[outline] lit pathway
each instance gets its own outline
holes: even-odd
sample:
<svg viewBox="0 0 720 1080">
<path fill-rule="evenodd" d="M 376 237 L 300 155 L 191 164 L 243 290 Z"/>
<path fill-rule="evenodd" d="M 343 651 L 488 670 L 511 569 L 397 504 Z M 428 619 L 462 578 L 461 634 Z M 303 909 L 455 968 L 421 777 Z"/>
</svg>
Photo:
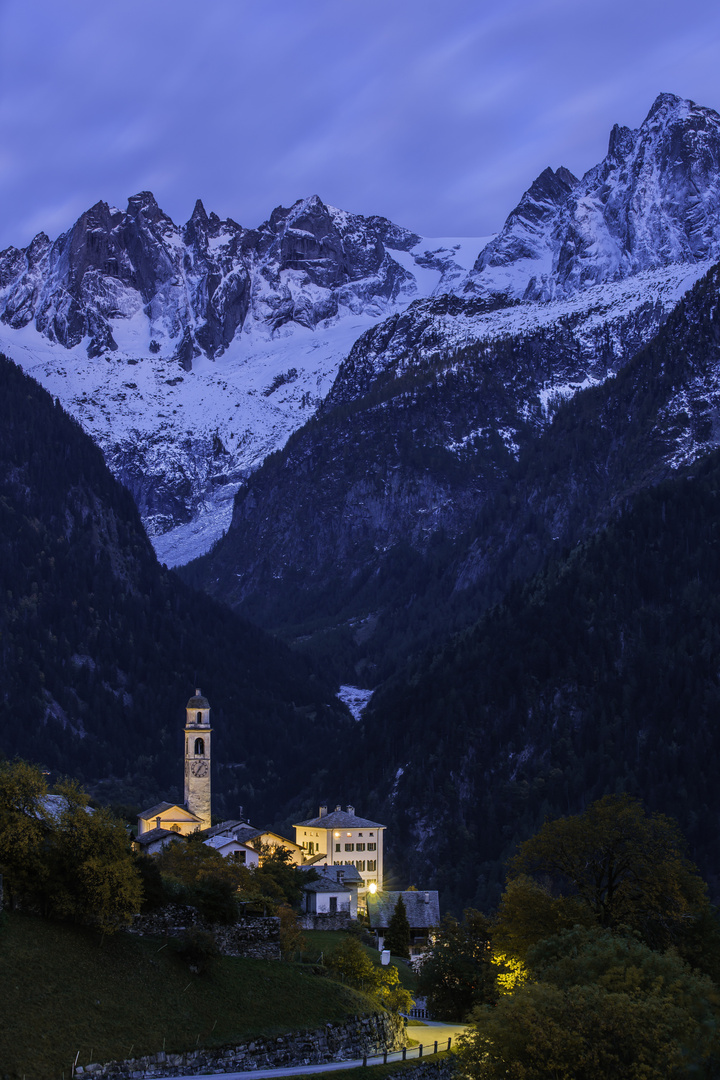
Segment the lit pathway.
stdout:
<svg viewBox="0 0 720 1080">
<path fill-rule="evenodd" d="M 271 1080 L 282 1077 L 325 1073 L 362 1066 L 363 1059 L 313 1065 L 307 1065 L 211 1074 L 201 1074 L 203 1080 L 237 1080 L 251 1077 L 257 1080 Z M 407 1029 L 409 1037 L 423 1043 L 423 1057 L 433 1053 L 435 1040 L 439 1051 L 447 1049 L 449 1037 L 454 1047 L 457 1036 L 466 1031 L 466 1025 L 451 1024 L 436 1022 L 426 1022 L 424 1027 L 411 1027 Z M 387 1054 L 388 1063 L 402 1061 L 402 1050 Z M 368 1058 L 367 1065 L 383 1064 L 384 1057 L 382 1053 Z M 418 1047 L 412 1047 L 407 1049 L 407 1060 L 416 1059 L 418 1055 Z M 191 1076 L 177 1077 L 173 1080 L 198 1080 L 198 1073 Z"/>
</svg>

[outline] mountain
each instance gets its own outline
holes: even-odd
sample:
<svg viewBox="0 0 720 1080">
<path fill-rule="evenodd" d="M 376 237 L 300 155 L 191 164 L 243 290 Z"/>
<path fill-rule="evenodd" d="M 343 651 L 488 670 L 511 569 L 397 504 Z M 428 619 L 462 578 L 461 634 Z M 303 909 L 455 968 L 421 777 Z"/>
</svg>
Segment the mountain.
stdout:
<svg viewBox="0 0 720 1080">
<path fill-rule="evenodd" d="M 5 717 L 0 738 L 0 753 L 33 759 L 55 773 L 69 774 L 87 782 L 96 793 L 128 802 L 181 794 L 184 706 L 198 682 L 211 701 L 215 731 L 214 790 L 216 812 L 237 814 L 238 803 L 261 820 L 276 816 L 291 794 L 301 790 L 311 766 L 354 722 L 309 664 L 284 646 L 201 594 L 195 594 L 158 564 L 129 492 L 111 476 L 96 445 L 47 393 L 9 361 L 0 356 L 0 674 Z"/>
<path fill-rule="evenodd" d="M 720 645 L 718 518 L 720 483 L 720 432 L 717 423 L 720 353 L 720 265 L 695 286 L 655 337 L 614 379 L 564 403 L 465 535 L 423 561 L 396 560 L 395 598 L 372 630 L 394 662 L 362 715 L 349 769 L 347 750 L 330 768 L 354 798 L 374 799 L 388 828 L 388 862 L 402 880 L 440 887 L 444 905 L 492 907 L 500 896 L 505 862 L 518 842 L 537 831 L 544 819 L 577 812 L 603 793 L 626 790 L 642 798 L 649 808 L 675 816 L 716 899 L 720 894 L 715 852 L 720 807 L 715 780 L 720 744 L 715 718 L 720 694 L 717 658 Z"/>
<path fill-rule="evenodd" d="M 660 94 L 637 131 L 616 125 L 611 132 L 607 157 L 578 181 L 567 169 L 546 170 L 523 197 L 496 238 L 480 253 L 466 286 L 473 292 L 522 299 L 550 299 L 569 295 L 600 282 L 617 281 L 642 272 L 678 264 L 720 258 L 720 225 L 717 209 L 720 192 L 720 117 L 714 112 L 671 94 Z"/>
<path fill-rule="evenodd" d="M 317 196 L 277 210 L 255 230 L 207 213 L 199 200 L 186 226 L 176 226 L 147 191 L 130 198 L 125 212 L 100 201 L 53 243 L 42 233 L 24 250 L 10 248 L 0 254 L 0 341 L 7 353 L 55 394 L 101 446 L 114 473 L 131 490 L 162 557 L 182 562 L 183 542 L 196 554 L 221 530 L 239 481 L 311 414 L 332 383 L 339 363 L 360 331 L 444 279 L 459 280 L 473 264 L 478 244 L 463 254 L 458 245 L 424 245 L 418 236 L 380 217 L 366 218 L 325 206 Z M 162 539 L 169 530 L 185 525 L 185 530 Z"/>
<path fill-rule="evenodd" d="M 309 641 L 324 654 L 342 655 L 338 675 L 375 685 L 389 670 L 383 626 L 417 610 L 417 598 L 439 574 L 454 602 L 458 583 L 478 577 L 462 549 L 465 535 L 477 536 L 479 515 L 490 513 L 501 492 L 517 507 L 521 500 L 511 492 L 520 463 L 552 448 L 553 417 L 563 400 L 616 382 L 629 362 L 658 335 L 688 289 L 710 272 L 710 295 L 716 286 L 711 269 L 720 223 L 700 182 L 714 192 L 720 177 L 720 116 L 687 102 L 661 94 L 638 132 L 612 132 L 608 159 L 578 182 L 566 169 L 545 171 L 522 199 L 496 240 L 487 245 L 463 290 L 419 300 L 365 332 L 354 345 L 316 415 L 241 485 L 230 529 L 211 554 L 187 571 L 189 578 L 270 629 Z M 555 299 L 521 299 L 489 288 L 485 267 L 511 266 L 518 282 L 533 251 L 570 251 L 580 210 L 594 199 L 608 235 L 624 218 L 626 260 L 607 260 L 608 242 L 589 243 L 550 265 Z M 655 475 L 703 454 L 715 444 L 713 372 L 702 378 L 689 362 L 680 369 L 671 413 L 703 413 L 685 426 L 674 425 L 675 439 L 657 450 Z M 486 600 L 499 599 L 505 578 L 495 572 L 479 574 L 487 584 Z M 539 567 L 527 552 L 546 549 L 531 536 L 521 563 L 526 569 Z M 465 565 L 454 582 L 443 563 L 449 559 Z M 418 640 L 438 629 L 431 618 Z M 701 222 L 698 199 L 708 210 Z"/>
</svg>

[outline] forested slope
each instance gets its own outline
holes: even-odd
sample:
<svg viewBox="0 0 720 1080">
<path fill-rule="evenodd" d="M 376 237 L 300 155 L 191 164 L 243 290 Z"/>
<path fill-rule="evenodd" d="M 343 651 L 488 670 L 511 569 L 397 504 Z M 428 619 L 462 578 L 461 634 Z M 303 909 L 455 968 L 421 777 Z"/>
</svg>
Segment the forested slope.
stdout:
<svg viewBox="0 0 720 1080">
<path fill-rule="evenodd" d="M 213 705 L 216 812 L 236 813 L 239 803 L 252 815 L 269 816 L 291 793 L 292 778 L 350 721 L 307 662 L 218 603 L 192 591 L 158 564 L 129 493 L 111 477 L 99 449 L 40 387 L 4 358 L 0 358 L 0 670 L 3 718 L 0 750 L 8 756 L 20 755 L 89 783 L 114 777 L 104 791 L 126 801 L 181 793 L 183 706 L 198 684 Z M 305 739 L 298 747 L 294 733 L 302 724 Z"/>
</svg>

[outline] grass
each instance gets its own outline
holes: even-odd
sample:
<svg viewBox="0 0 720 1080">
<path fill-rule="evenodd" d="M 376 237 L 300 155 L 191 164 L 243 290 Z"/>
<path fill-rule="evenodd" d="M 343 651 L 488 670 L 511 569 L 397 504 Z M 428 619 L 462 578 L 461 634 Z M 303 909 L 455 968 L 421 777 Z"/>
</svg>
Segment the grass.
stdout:
<svg viewBox="0 0 720 1080">
<path fill-rule="evenodd" d="M 303 956 L 304 961 L 317 962 L 321 953 L 325 954 L 340 943 L 348 935 L 343 931 L 314 930 L 302 932 L 308 943 Z M 412 968 L 400 957 L 391 957 L 391 961 L 398 968 L 401 985 L 412 994 L 416 994 L 417 978 Z M 381 966 L 381 955 L 378 950 L 361 942 L 363 948 L 374 964 Z"/>
<path fill-rule="evenodd" d="M 119 934 L 100 943 L 98 935 L 82 928 L 47 921 L 13 912 L 0 922 L 0 1075 L 11 1080 L 25 1076 L 34 1080 L 59 1080 L 63 1071 L 67 1077 L 79 1050 L 78 1064 L 139 1056 L 165 1049 L 169 1052 L 239 1042 L 251 1037 L 319 1027 L 325 1023 L 376 1010 L 369 998 L 333 980 L 314 975 L 291 963 L 222 957 L 208 975 L 193 975 L 169 945 L 158 939 Z"/>
</svg>

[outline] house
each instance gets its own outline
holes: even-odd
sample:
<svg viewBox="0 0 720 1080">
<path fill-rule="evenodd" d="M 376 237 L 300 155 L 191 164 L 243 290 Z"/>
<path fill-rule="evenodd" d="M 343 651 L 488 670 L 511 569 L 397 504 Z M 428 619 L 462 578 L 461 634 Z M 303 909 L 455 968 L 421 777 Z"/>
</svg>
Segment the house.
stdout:
<svg viewBox="0 0 720 1080">
<path fill-rule="evenodd" d="M 205 845 L 218 851 L 223 857 L 248 866 L 257 866 L 259 862 L 258 852 L 246 844 L 239 841 L 229 833 L 218 833 L 204 840 Z"/>
<path fill-rule="evenodd" d="M 344 812 L 339 805 L 329 814 L 326 806 L 320 806 L 318 817 L 295 824 L 296 844 L 302 848 L 305 859 L 318 869 L 327 866 L 354 866 L 363 881 L 358 894 L 363 899 L 371 885 L 381 888 L 383 877 L 383 833 L 386 826 L 357 816 L 353 806 L 347 806 Z"/>
<path fill-rule="evenodd" d="M 139 834 L 132 840 L 132 846 L 135 851 L 140 851 L 145 854 L 150 855 L 156 855 L 169 843 L 177 838 L 179 832 L 160 827 L 149 829 Z"/>
<path fill-rule="evenodd" d="M 243 845 L 249 845 L 257 853 L 262 846 L 271 849 L 281 847 L 291 852 L 291 864 L 300 865 L 303 861 L 303 853 L 301 848 L 292 841 L 269 829 L 256 829 L 244 820 L 230 820 L 213 827 L 207 833 L 208 840 L 220 834 L 228 835 Z"/>
<path fill-rule="evenodd" d="M 411 958 L 422 954 L 432 937 L 433 931 L 440 923 L 438 891 L 430 891 L 405 890 L 406 891 L 379 891 L 374 895 L 367 895 L 367 913 L 371 929 L 376 932 L 378 939 L 378 948 L 383 949 L 383 940 L 396 906 L 398 897 L 402 897 L 410 927 L 410 952 Z"/>
<path fill-rule="evenodd" d="M 138 838 L 155 829 L 163 830 L 182 835 L 209 828 L 211 824 L 211 730 L 209 718 L 210 708 L 208 700 L 198 688 L 189 700 L 186 707 L 184 775 L 184 804 L 162 802 L 138 814 Z"/>
<path fill-rule="evenodd" d="M 321 875 L 318 879 L 307 883 L 304 887 L 304 910 L 308 915 L 328 916 L 344 913 L 356 920 L 358 911 L 358 890 L 362 885 L 362 877 L 353 865 L 346 866 L 319 866 L 316 871 Z M 306 864 L 306 869 L 313 869 L 311 865 Z"/>
</svg>

